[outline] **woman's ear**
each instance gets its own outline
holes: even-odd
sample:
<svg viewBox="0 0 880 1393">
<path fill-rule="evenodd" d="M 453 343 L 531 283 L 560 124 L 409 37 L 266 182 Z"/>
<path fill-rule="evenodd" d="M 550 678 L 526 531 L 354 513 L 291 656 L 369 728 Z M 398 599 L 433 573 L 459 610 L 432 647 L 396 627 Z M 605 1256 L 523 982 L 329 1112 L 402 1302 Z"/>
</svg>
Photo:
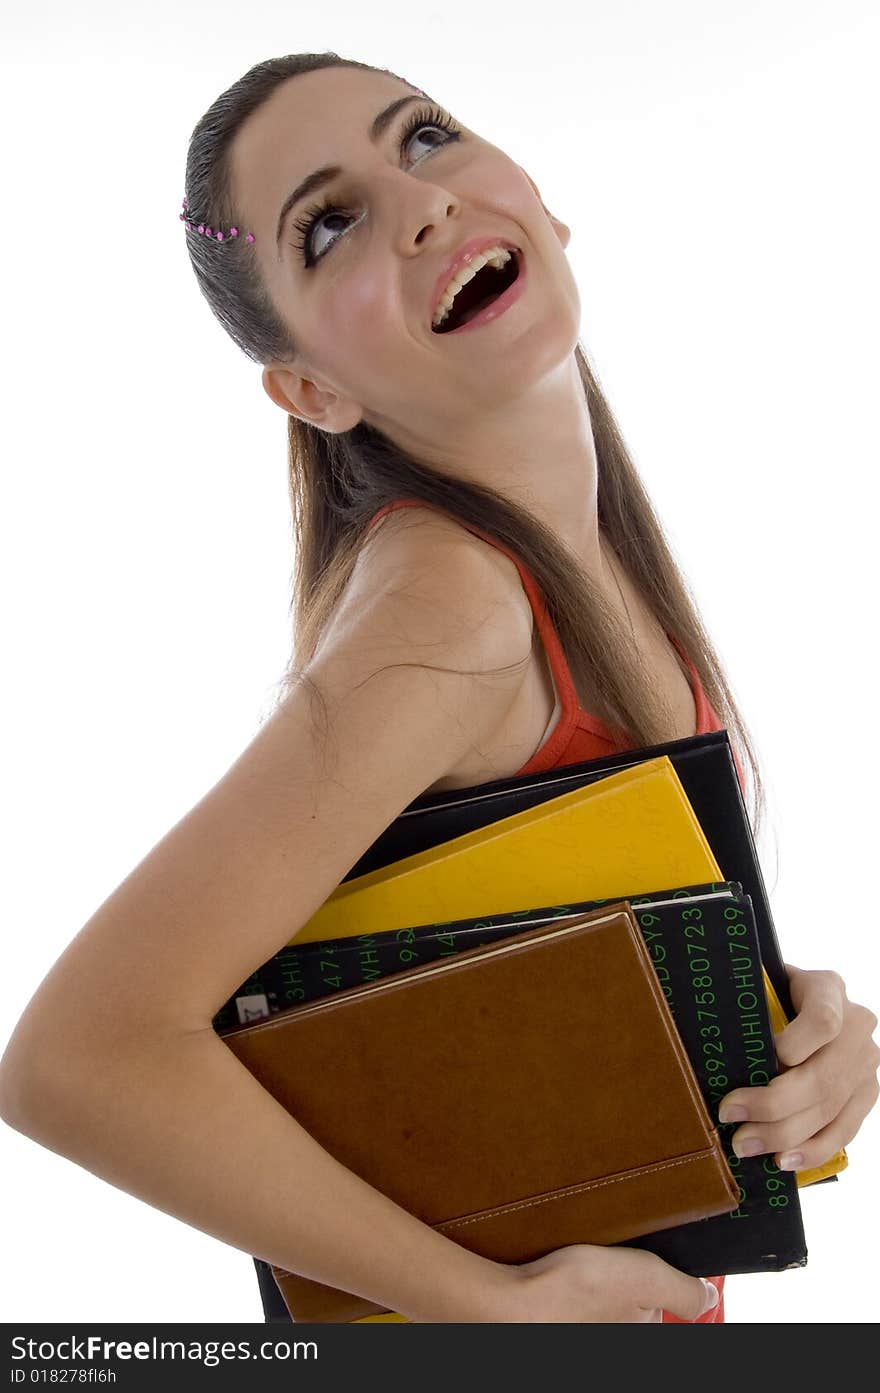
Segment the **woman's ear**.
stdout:
<svg viewBox="0 0 880 1393">
<path fill-rule="evenodd" d="M 262 383 L 267 395 L 283 410 L 329 433 L 338 433 L 350 430 L 361 420 L 363 414 L 357 404 L 332 392 L 320 389 L 315 382 L 283 365 L 274 363 L 264 366 L 262 373 Z"/>
<path fill-rule="evenodd" d="M 541 200 L 540 191 L 525 169 L 520 166 L 521 170 L 539 201 L 563 248 L 568 246 L 571 236 L 570 228 L 552 215 Z"/>
</svg>

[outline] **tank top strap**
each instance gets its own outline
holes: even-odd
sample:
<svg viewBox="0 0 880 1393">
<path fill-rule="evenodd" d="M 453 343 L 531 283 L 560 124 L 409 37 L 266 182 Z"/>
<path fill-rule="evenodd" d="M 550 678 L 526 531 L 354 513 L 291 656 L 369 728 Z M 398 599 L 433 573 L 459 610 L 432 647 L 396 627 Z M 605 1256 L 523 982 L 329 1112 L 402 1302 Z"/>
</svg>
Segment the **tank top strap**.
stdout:
<svg viewBox="0 0 880 1393">
<path fill-rule="evenodd" d="M 528 568 L 510 548 L 495 537 L 443 508 L 420 499 L 398 499 L 378 510 L 368 524 L 369 529 L 385 514 L 402 506 L 415 506 L 430 507 L 445 514 L 490 545 L 504 553 L 516 566 L 529 601 L 548 659 L 562 708 L 560 723 L 567 725 L 579 709 L 577 692 L 561 645 L 539 587 Z"/>
</svg>

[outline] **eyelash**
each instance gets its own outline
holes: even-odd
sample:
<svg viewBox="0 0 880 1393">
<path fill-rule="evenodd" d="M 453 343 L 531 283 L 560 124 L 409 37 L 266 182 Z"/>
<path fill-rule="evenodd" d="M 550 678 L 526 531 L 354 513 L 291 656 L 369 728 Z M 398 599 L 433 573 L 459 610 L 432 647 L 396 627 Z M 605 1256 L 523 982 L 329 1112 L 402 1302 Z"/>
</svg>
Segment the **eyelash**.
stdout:
<svg viewBox="0 0 880 1393">
<path fill-rule="evenodd" d="M 293 225 L 302 235 L 290 243 L 300 254 L 306 268 L 314 267 L 336 244 L 344 234 L 334 237 L 317 257 L 313 257 L 310 252 L 311 233 L 316 223 L 330 212 L 344 212 L 328 198 L 321 203 L 310 207 Z M 446 132 L 448 137 L 438 148 L 442 148 L 460 137 L 461 129 L 442 109 L 424 107 L 415 111 L 410 117 L 400 136 L 398 152 L 403 153 L 412 135 L 422 128 L 435 127 Z"/>
</svg>

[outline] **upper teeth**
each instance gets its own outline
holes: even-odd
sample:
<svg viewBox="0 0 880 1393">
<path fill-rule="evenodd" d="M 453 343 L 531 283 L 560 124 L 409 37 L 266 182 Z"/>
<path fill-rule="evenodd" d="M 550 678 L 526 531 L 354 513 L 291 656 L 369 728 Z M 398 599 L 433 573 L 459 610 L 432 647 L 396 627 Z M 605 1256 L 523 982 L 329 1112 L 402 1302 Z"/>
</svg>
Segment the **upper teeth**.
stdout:
<svg viewBox="0 0 880 1393">
<path fill-rule="evenodd" d="M 447 317 L 458 290 L 469 282 L 486 263 L 490 263 L 498 270 L 511 259 L 511 251 L 499 246 L 485 249 L 477 254 L 467 263 L 459 268 L 450 280 L 443 295 L 437 304 L 432 321 L 434 327 L 441 325 Z"/>
</svg>

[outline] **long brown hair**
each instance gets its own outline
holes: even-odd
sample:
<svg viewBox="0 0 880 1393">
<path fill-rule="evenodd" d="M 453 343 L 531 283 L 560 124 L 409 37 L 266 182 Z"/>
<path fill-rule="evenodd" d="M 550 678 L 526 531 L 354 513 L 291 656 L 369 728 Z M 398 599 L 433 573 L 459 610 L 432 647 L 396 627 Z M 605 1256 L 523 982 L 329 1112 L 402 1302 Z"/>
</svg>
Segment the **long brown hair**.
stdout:
<svg viewBox="0 0 880 1393">
<path fill-rule="evenodd" d="M 514 552 L 534 575 L 562 644 L 577 688 L 591 691 L 593 711 L 616 729 L 624 746 L 637 749 L 675 739 L 673 720 L 626 630 L 571 550 L 530 512 L 490 488 L 447 476 L 415 459 L 363 420 L 349 431 L 331 434 L 288 414 L 288 463 L 294 561 L 290 607 L 292 623 L 292 656 L 279 686 L 283 697 L 299 680 L 349 579 L 373 514 L 384 504 L 403 497 L 420 499 L 495 537 Z M 751 777 L 751 816 L 757 837 L 766 805 L 758 759 L 720 662 L 581 343 L 575 350 L 594 438 L 598 467 L 598 521 L 602 532 L 660 622 L 692 658 L 708 698 Z M 196 223 L 228 228 L 242 218 L 231 197 L 230 146 L 243 123 L 282 82 L 305 72 L 335 65 L 388 72 L 329 52 L 280 56 L 253 66 L 215 100 L 191 133 L 186 165 L 185 190 L 189 218 Z M 243 352 L 257 364 L 292 360 L 297 349 L 265 286 L 255 254 L 241 236 L 234 244 L 188 233 L 187 248 L 199 286 L 216 318 Z"/>
</svg>

